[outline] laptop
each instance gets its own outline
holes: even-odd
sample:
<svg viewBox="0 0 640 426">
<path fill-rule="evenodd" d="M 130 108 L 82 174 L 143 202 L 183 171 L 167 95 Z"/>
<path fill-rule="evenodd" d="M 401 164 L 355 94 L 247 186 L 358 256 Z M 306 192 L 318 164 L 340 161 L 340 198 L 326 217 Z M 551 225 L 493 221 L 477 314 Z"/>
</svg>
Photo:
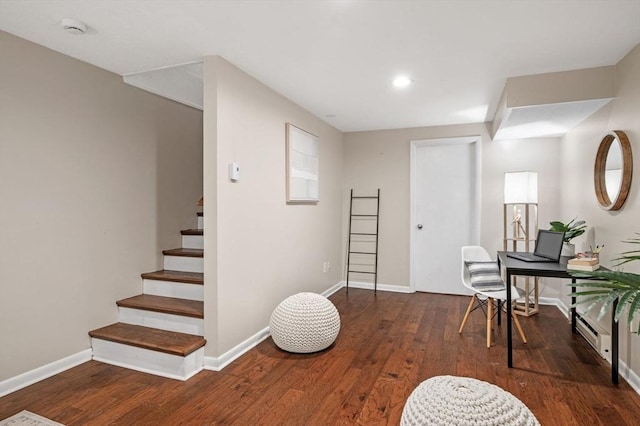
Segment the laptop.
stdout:
<svg viewBox="0 0 640 426">
<path fill-rule="evenodd" d="M 539 230 L 537 236 L 534 252 L 532 253 L 520 252 L 508 252 L 506 256 L 512 258 L 528 262 L 552 262 L 556 263 L 559 261 L 563 243 L 564 236 L 564 232 L 557 232 L 546 230 Z"/>
</svg>

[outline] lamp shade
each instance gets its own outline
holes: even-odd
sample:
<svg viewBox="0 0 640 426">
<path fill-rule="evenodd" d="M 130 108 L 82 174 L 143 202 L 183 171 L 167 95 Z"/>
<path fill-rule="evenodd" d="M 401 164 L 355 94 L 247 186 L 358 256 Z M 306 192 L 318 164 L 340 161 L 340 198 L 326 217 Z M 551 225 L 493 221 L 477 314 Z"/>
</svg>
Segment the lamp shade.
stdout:
<svg viewBox="0 0 640 426">
<path fill-rule="evenodd" d="M 504 182 L 504 204 L 534 203 L 538 203 L 537 176 L 537 172 L 506 172 Z"/>
</svg>

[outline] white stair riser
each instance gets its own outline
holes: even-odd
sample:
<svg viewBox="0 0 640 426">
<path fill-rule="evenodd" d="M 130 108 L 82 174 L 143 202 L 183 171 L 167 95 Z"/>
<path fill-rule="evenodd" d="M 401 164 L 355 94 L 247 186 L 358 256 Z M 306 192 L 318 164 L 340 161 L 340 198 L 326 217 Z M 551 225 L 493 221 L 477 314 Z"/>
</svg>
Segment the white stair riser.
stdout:
<svg viewBox="0 0 640 426">
<path fill-rule="evenodd" d="M 204 359 L 204 347 L 197 350 L 185 357 L 140 348 L 94 338 L 91 341 L 94 360 L 122 367 L 157 375 L 164 377 L 181 380 L 186 380 L 194 375 L 203 369 Z"/>
<path fill-rule="evenodd" d="M 143 279 L 143 293 L 145 294 L 184 299 L 200 301 L 204 300 L 204 285 L 177 282 L 163 281 L 157 280 Z"/>
<path fill-rule="evenodd" d="M 182 235 L 182 248 L 197 249 L 204 249 L 204 237 L 201 235 Z"/>
<path fill-rule="evenodd" d="M 193 272 L 204 273 L 204 259 L 195 257 L 174 256 L 164 255 L 164 270 L 170 270 L 188 272 Z"/>
<path fill-rule="evenodd" d="M 123 307 L 119 307 L 118 312 L 118 317 L 120 322 L 130 324 L 143 326 L 170 331 L 202 336 L 204 336 L 204 323 L 203 319 L 171 314 L 157 312 Z"/>
<path fill-rule="evenodd" d="M 202 216 L 198 216 L 197 229 L 204 229 L 204 218 Z"/>
</svg>

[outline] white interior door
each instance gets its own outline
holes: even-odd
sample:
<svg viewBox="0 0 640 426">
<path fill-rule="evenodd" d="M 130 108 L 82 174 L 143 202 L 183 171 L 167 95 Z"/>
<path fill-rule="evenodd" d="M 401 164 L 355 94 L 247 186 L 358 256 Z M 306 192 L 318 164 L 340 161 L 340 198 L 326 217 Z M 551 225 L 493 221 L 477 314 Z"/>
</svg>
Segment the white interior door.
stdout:
<svg viewBox="0 0 640 426">
<path fill-rule="evenodd" d="M 462 284 L 460 276 L 461 246 L 477 244 L 478 230 L 478 211 L 477 194 L 479 186 L 477 175 L 476 147 L 475 138 L 451 139 L 413 142 L 412 199 L 413 209 L 412 226 L 413 230 L 411 262 L 413 284 L 416 291 L 451 294 L 471 294 Z"/>
</svg>

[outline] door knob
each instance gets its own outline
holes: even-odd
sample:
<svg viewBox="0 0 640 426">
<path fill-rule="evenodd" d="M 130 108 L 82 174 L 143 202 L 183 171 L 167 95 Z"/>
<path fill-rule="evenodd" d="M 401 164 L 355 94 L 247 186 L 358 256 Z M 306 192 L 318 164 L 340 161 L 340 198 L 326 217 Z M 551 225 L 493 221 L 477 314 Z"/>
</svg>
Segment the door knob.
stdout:
<svg viewBox="0 0 640 426">
<path fill-rule="evenodd" d="M 418 229 L 422 229 L 423 227 L 423 225 L 422 224 L 418 224 L 417 227 Z"/>
</svg>

